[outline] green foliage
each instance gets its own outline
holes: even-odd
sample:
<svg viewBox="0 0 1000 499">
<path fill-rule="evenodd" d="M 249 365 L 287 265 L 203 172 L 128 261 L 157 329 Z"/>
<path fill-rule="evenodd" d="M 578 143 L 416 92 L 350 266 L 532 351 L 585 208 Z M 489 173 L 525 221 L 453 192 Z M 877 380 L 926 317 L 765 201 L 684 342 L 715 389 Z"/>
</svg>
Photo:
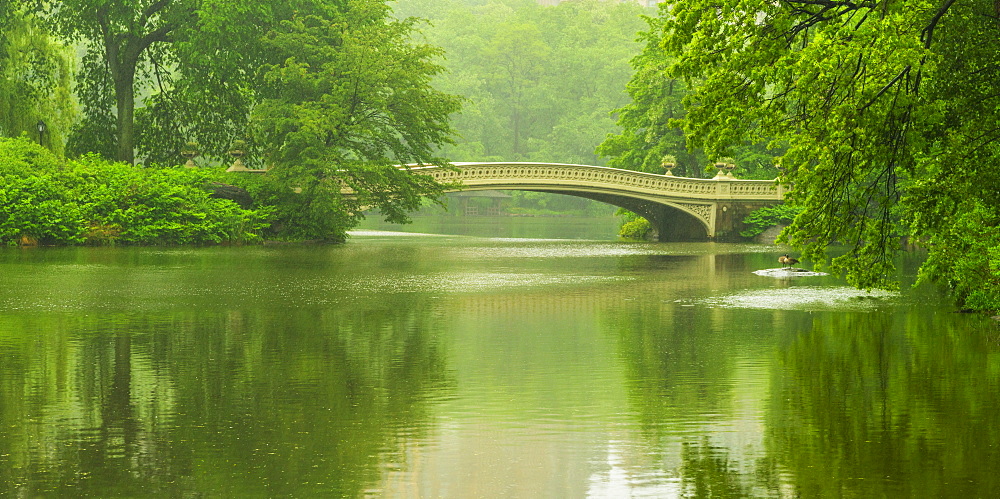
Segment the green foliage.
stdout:
<svg viewBox="0 0 1000 499">
<path fill-rule="evenodd" d="M 615 214 L 621 217 L 622 224 L 619 230 L 619 236 L 627 239 L 644 240 L 648 238 L 652 230 L 652 226 L 648 220 L 634 213 L 624 209 L 619 209 Z"/>
<path fill-rule="evenodd" d="M 13 0 L 17 4 L 29 9 L 46 27 L 66 41 L 78 44 L 86 50 L 78 80 L 78 95 L 83 106 L 85 125 L 76 129 L 74 133 L 83 135 L 72 139 L 74 151 L 86 149 L 87 139 L 108 135 L 112 136 L 116 159 L 129 163 L 134 161 L 135 129 L 135 105 L 138 87 L 137 82 L 162 75 L 175 60 L 168 48 L 176 32 L 197 27 L 195 14 L 200 3 L 196 0 L 168 0 L 152 2 L 141 0 L 122 0 L 114 2 L 100 2 L 92 0 Z M 104 139 L 94 144 L 102 150 L 108 145 Z M 113 122 L 115 127 L 95 130 L 95 126 L 109 127 Z"/>
<path fill-rule="evenodd" d="M 623 129 L 620 133 L 608 135 L 597 148 L 597 154 L 610 158 L 609 166 L 656 173 L 663 173 L 661 165 L 663 156 L 674 155 L 677 163 L 674 173 L 679 176 L 702 177 L 701 166 L 708 162 L 703 153 L 693 154 L 688 152 L 684 144 L 684 138 L 679 129 L 671 126 L 671 121 L 683 116 L 682 97 L 688 93 L 682 81 L 671 77 L 664 71 L 669 61 L 664 59 L 659 44 L 662 28 L 655 18 L 645 17 L 650 31 L 640 32 L 640 40 L 646 43 L 644 49 L 630 61 L 635 72 L 626 86 L 631 102 L 616 110 L 618 125 Z"/>
<path fill-rule="evenodd" d="M 849 244 L 851 251 L 831 261 L 833 269 L 845 271 L 849 282 L 861 288 L 894 286 L 894 257 L 903 235 L 931 243 L 926 276 L 952 285 L 958 299 L 980 310 L 1000 310 L 993 274 L 1000 184 L 991 170 L 1000 155 L 995 130 L 982 124 L 1000 121 L 998 93 L 1000 45 L 982 41 L 998 39 L 1000 24 L 984 20 L 997 17 L 996 4 L 982 0 L 963 2 L 925 0 L 870 3 L 792 1 L 775 3 L 764 0 L 712 2 L 696 0 L 663 4 L 659 18 L 663 32 L 660 42 L 673 61 L 666 71 L 693 86 L 683 123 L 690 145 L 721 154 L 742 143 L 768 140 L 786 150 L 780 159 L 784 183 L 795 184 L 789 199 L 804 210 L 782 236 L 812 261 L 824 261 L 829 244 Z"/>
<path fill-rule="evenodd" d="M 68 244 L 80 242 L 82 225 L 79 206 L 71 200 L 66 188 L 55 177 L 59 172 L 60 165 L 58 160 L 51 152 L 24 138 L 14 139 L 0 139 L 0 244 L 37 244 Z"/>
<path fill-rule="evenodd" d="M 38 141 L 37 122 L 44 120 L 47 130 L 41 137 L 41 142 L 57 153 L 62 153 L 64 138 L 76 116 L 75 107 L 71 92 L 71 52 L 60 44 L 32 18 L 12 4 L 4 3 L 3 12 L 0 12 L 0 136 L 15 137 L 24 133 Z"/>
<path fill-rule="evenodd" d="M 92 155 L 63 164 L 53 155 L 36 144 L 23 139 L 0 139 L 0 244 L 34 243 L 43 244 L 176 244 L 241 243 L 258 241 L 269 210 L 244 210 L 231 201 L 211 197 L 206 184 L 221 180 L 223 173 L 216 171 L 180 168 L 168 169 L 143 169 L 122 163 L 110 163 Z"/>
<path fill-rule="evenodd" d="M 231 174 L 229 182 L 246 189 L 254 200 L 256 205 L 268 213 L 269 224 L 264 233 L 268 239 L 293 241 L 298 240 L 320 240 L 332 242 L 339 242 L 346 239 L 346 231 L 357 223 L 357 218 L 349 213 L 347 209 L 339 204 L 343 199 L 330 189 L 325 189 L 315 184 L 304 187 L 298 186 L 290 187 L 286 179 L 270 174 L 261 176 L 242 174 Z"/>
<path fill-rule="evenodd" d="M 984 310 L 995 311 L 1000 309 L 1000 212 L 993 203 L 984 204 L 981 199 L 972 197 L 958 201 L 958 212 L 949 217 L 950 225 L 938 227 L 925 242 L 932 249 L 927 260 L 921 269 L 921 280 L 932 280 L 942 282 L 952 289 L 961 306 L 974 310 Z M 925 197 L 924 202 L 934 202 L 932 197 Z"/>
<path fill-rule="evenodd" d="M 396 166 L 402 164 L 447 164 L 446 160 L 435 153 L 436 147 L 451 140 L 450 114 L 459 109 L 459 99 L 432 89 L 429 80 L 443 69 L 433 61 L 441 51 L 429 45 L 409 41 L 416 20 L 392 20 L 385 4 L 377 0 L 358 0 L 336 9 L 300 15 L 283 22 L 267 35 L 266 43 L 274 62 L 264 67 L 259 92 L 261 100 L 250 115 L 258 142 L 274 167 L 268 175 L 276 177 L 278 187 L 273 198 L 282 200 L 279 214 L 286 215 L 281 224 L 291 234 L 312 239 L 341 239 L 344 228 L 353 225 L 365 209 L 378 209 L 389 222 L 407 222 L 407 212 L 420 208 L 423 196 L 438 197 L 443 189 L 428 176 L 418 175 Z M 289 198 L 292 189 L 298 194 Z"/>
<path fill-rule="evenodd" d="M 608 166 L 655 173 L 663 173 L 663 157 L 671 156 L 676 164 L 673 173 L 679 176 L 704 177 L 707 171 L 713 176 L 715 171 L 707 168 L 713 158 L 699 147 L 688 147 L 678 121 L 686 115 L 682 100 L 691 93 L 687 84 L 667 71 L 675 59 L 664 50 L 661 41 L 664 35 L 665 25 L 662 18 L 645 17 L 649 30 L 640 33 L 640 40 L 646 44 L 640 53 L 630 60 L 634 72 L 626 87 L 631 101 L 615 110 L 621 133 L 609 133 L 595 150 L 598 155 L 609 158 Z M 734 155 L 738 169 L 734 172 L 741 178 L 770 179 L 777 174 L 772 161 L 775 154 L 763 142 L 737 142 L 723 152 Z"/>
<path fill-rule="evenodd" d="M 139 169 L 123 163 L 109 163 L 94 156 L 88 156 L 72 164 L 68 173 L 70 178 L 76 181 L 71 192 L 84 208 L 87 217 L 89 242 L 116 242 L 126 244 L 171 244 L 238 243 L 258 241 L 263 224 L 259 213 L 242 209 L 232 201 L 212 198 L 205 186 L 210 182 L 219 180 L 220 173 L 211 170 L 178 168 L 164 169 Z"/>
<path fill-rule="evenodd" d="M 605 135 L 618 129 L 609 113 L 626 98 L 623 88 L 631 73 L 627 62 L 639 50 L 634 34 L 642 27 L 643 8 L 632 2 L 575 1 L 545 7 L 533 1 L 503 0 L 477 3 L 449 1 L 400 0 L 396 8 L 398 14 L 428 16 L 432 25 L 422 30 L 428 41 L 445 48 L 447 73 L 439 75 L 435 82 L 442 90 L 468 98 L 461 113 L 455 116 L 454 125 L 459 136 L 454 145 L 442 147 L 442 154 L 456 161 L 529 161 L 595 164 L 603 163 L 592 151 Z"/>
<path fill-rule="evenodd" d="M 235 141 L 245 141 L 246 163 L 254 167 L 274 166 L 271 174 L 280 185 L 268 199 L 288 204 L 277 211 L 283 235 L 336 240 L 368 209 L 379 209 L 388 220 L 407 221 L 407 212 L 420 206 L 422 196 L 436 197 L 442 190 L 432 179 L 396 168 L 401 164 L 446 164 L 436 150 L 451 139 L 449 115 L 459 109 L 459 99 L 432 89 L 429 82 L 442 68 L 433 61 L 441 55 L 440 49 L 411 41 L 417 21 L 391 19 L 386 0 L 323 0 L 240 2 L 232 0 L 126 0 L 108 3 L 91 0 L 15 0 L 55 33 L 85 50 L 77 88 L 85 117 L 74 129 L 67 148 L 73 157 L 91 152 L 132 164 L 137 150 L 148 166 L 176 164 L 186 141 L 201 143 L 201 165 L 232 161 L 227 155 Z M 161 238 L 166 233 L 160 230 L 134 236 L 143 240 Z M 177 236 L 182 239 L 202 237 L 190 234 Z M 299 196 L 286 197 L 294 189 Z"/>
<path fill-rule="evenodd" d="M 802 210 L 789 204 L 780 204 L 778 205 L 760 208 L 750 213 L 742 222 L 750 226 L 739 233 L 745 237 L 753 237 L 762 233 L 767 229 L 774 226 L 790 224 Z"/>
</svg>

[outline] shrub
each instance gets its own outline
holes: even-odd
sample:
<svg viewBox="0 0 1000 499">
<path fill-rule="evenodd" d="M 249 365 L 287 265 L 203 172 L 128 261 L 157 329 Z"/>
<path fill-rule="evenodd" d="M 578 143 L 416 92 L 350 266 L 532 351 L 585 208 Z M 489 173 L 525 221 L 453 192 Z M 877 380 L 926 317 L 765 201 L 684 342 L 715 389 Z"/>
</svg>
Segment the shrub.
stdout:
<svg viewBox="0 0 1000 499">
<path fill-rule="evenodd" d="M 650 236 L 652 229 L 650 222 L 646 219 L 630 211 L 623 209 L 619 209 L 615 214 L 621 217 L 622 223 L 618 235 L 623 238 L 630 239 L 646 239 Z"/>
<path fill-rule="evenodd" d="M 44 244 L 174 244 L 241 243 L 259 241 L 269 210 L 246 210 L 229 200 L 213 198 L 207 185 L 222 179 L 224 174 L 221 170 L 174 168 L 150 169 L 106 161 L 92 154 L 64 164 L 45 149 L 23 139 L 0 139 L 0 244 L 18 244 L 28 241 Z"/>
</svg>

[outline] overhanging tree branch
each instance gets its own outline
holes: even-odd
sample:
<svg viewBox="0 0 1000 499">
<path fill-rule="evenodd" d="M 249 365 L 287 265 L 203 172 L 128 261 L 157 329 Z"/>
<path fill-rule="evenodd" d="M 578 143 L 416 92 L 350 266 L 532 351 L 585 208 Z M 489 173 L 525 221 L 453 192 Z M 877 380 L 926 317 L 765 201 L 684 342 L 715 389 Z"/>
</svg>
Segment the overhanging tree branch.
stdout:
<svg viewBox="0 0 1000 499">
<path fill-rule="evenodd" d="M 921 39 L 924 43 L 924 48 L 929 49 L 932 43 L 934 30 L 941 19 L 948 11 L 956 1 L 954 0 L 946 0 L 945 2 L 938 10 L 921 32 Z"/>
</svg>

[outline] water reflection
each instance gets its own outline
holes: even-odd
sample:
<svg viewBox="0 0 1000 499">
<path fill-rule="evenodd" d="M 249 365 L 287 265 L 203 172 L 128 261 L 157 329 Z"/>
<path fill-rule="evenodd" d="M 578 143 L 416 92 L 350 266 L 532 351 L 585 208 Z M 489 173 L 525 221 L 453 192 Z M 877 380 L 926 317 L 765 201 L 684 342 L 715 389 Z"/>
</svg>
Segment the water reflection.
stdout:
<svg viewBox="0 0 1000 499">
<path fill-rule="evenodd" d="M 988 333 L 993 325 L 983 323 L 980 331 L 958 327 L 953 313 L 918 313 L 894 314 L 823 315 L 786 345 L 777 356 L 772 383 L 778 388 L 771 400 L 767 437 L 777 463 L 787 472 L 801 496 L 827 497 L 835 493 L 862 497 L 883 496 L 987 497 L 1000 490 L 1000 480 L 992 470 L 1000 463 L 996 408 L 1000 400 L 1000 351 Z"/>
<path fill-rule="evenodd" d="M 406 441 L 426 438 L 428 403 L 447 394 L 451 383 L 439 344 L 427 335 L 436 322 L 424 309 L 393 308 L 389 305 L 355 312 L 293 311 L 279 315 L 241 312 L 108 317 L 96 319 L 63 316 L 26 324 L 27 330 L 14 330 L 6 323 L 2 352 L 3 401 L 20 401 L 20 405 L 3 404 L 2 459 L 3 489 L 30 496 L 37 494 L 113 496 L 181 495 L 191 493 L 236 497 L 262 495 L 358 495 L 378 479 L 385 463 L 397 460 Z"/>
<path fill-rule="evenodd" d="M 0 292 L 0 494 L 19 496 L 119 496 L 668 497 L 987 496 L 1000 487 L 994 475 L 1000 444 L 993 408 L 1000 402 L 1000 361 L 996 323 L 948 311 L 928 290 L 861 298 L 833 275 L 785 282 L 752 274 L 774 264 L 768 247 L 402 236 L 371 235 L 337 247 L 158 249 L 106 248 L 0 252 L 0 268 L 8 284 Z"/>
</svg>

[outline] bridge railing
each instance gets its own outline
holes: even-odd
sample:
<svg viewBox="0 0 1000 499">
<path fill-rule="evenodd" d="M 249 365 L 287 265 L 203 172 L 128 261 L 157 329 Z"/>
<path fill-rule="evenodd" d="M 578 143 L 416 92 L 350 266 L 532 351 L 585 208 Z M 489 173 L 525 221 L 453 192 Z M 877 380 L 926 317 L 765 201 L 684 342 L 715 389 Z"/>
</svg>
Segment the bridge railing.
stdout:
<svg viewBox="0 0 1000 499">
<path fill-rule="evenodd" d="M 429 175 L 439 182 L 457 182 L 469 187 L 495 185 L 500 183 L 551 186 L 569 185 L 582 186 L 589 185 L 606 188 L 611 185 L 630 190 L 700 199 L 782 200 L 787 189 L 772 180 L 743 180 L 726 177 L 707 179 L 678 177 L 604 167 L 584 165 L 541 163 L 454 163 L 455 169 L 451 169 L 429 166 L 411 168 L 414 173 Z"/>
</svg>

